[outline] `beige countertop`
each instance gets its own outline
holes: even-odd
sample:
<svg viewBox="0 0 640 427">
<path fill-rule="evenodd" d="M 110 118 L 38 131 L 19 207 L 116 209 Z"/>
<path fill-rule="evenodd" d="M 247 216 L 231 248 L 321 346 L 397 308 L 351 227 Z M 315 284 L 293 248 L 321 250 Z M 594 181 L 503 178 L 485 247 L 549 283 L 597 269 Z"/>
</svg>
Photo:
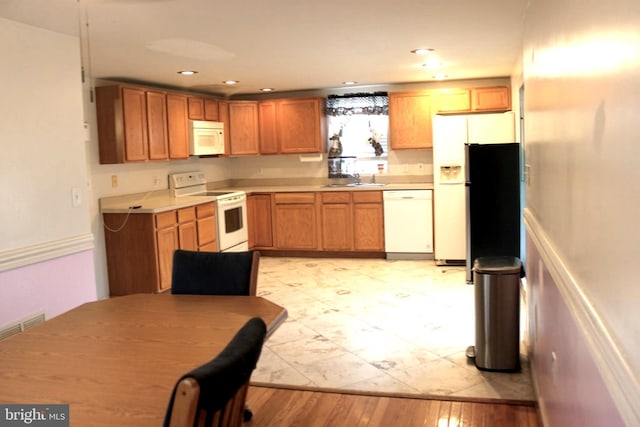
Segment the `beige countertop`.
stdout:
<svg viewBox="0 0 640 427">
<path fill-rule="evenodd" d="M 100 200 L 100 209 L 102 213 L 157 213 L 215 201 L 216 196 L 193 196 L 173 197 L 171 191 L 166 189 L 147 192 L 102 198 Z M 390 183 L 383 186 L 370 186 L 352 187 L 348 186 L 330 187 L 325 184 L 295 185 L 256 185 L 225 187 L 208 188 L 209 191 L 244 191 L 248 194 L 259 193 L 293 192 L 344 191 L 376 191 L 399 190 L 414 190 L 433 189 L 433 183 Z"/>
</svg>

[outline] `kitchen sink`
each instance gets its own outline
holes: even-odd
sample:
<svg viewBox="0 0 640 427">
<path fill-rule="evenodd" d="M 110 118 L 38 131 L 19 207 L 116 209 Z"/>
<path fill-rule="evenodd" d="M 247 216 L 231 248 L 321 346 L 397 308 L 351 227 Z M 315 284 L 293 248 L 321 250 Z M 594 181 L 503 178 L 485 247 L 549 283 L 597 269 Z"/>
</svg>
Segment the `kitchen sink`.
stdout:
<svg viewBox="0 0 640 427">
<path fill-rule="evenodd" d="M 348 187 L 381 187 L 387 185 L 386 183 L 373 183 L 362 182 L 358 183 L 334 183 L 325 185 L 325 187 L 333 188 Z"/>
</svg>

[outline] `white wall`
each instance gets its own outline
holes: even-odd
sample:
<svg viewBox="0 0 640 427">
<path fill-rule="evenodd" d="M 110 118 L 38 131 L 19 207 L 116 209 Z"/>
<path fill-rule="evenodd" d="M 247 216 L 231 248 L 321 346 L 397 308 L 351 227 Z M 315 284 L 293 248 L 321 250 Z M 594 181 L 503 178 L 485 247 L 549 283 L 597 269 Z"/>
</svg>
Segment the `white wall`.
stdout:
<svg viewBox="0 0 640 427">
<path fill-rule="evenodd" d="M 51 32 L 0 18 L 0 51 L 2 55 L 0 79 L 3 83 L 0 105 L 0 199 L 2 203 L 0 210 L 0 251 L 18 248 L 79 235 L 89 232 L 87 173 L 83 127 L 79 42 L 78 38 Z M 72 207 L 71 190 L 74 186 L 80 191 L 81 205 L 76 208 Z"/>
<path fill-rule="evenodd" d="M 0 111 L 0 236 L 0 327 L 43 311 L 48 319 L 87 301 L 95 300 L 96 292 L 92 258 L 93 237 L 90 228 L 88 183 L 83 124 L 79 39 L 74 37 L 0 18 L 0 49 L 2 53 Z M 72 206 L 72 188 L 77 188 L 80 197 L 78 206 Z"/>
<path fill-rule="evenodd" d="M 640 3 L 636 0 L 618 0 L 611 2 L 568 0 L 538 0 L 531 3 L 525 21 L 523 64 L 525 99 L 526 158 L 530 168 L 530 181 L 526 193 L 528 222 L 532 235 L 542 244 L 540 248 L 565 301 L 587 338 L 595 361 L 628 420 L 629 409 L 636 423 L 640 421 L 637 404 L 640 399 L 640 316 L 638 309 L 640 298 L 636 266 L 640 255 L 639 235 L 637 222 L 640 209 L 639 126 L 640 100 Z M 543 315 L 545 307 L 539 307 L 538 312 Z"/>
</svg>

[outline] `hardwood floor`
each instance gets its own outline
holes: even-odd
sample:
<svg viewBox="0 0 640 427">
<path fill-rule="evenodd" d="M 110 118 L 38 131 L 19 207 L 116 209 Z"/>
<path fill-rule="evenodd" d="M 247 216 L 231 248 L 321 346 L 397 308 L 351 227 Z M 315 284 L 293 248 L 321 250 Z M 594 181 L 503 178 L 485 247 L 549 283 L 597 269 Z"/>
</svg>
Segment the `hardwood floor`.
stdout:
<svg viewBox="0 0 640 427">
<path fill-rule="evenodd" d="M 248 427 L 324 426 L 329 427 L 357 427 L 361 426 L 384 427 L 414 427 L 418 426 L 435 427 L 542 427 L 535 405 L 521 404 L 435 400 L 355 394 L 343 394 L 317 391 L 251 386 L 248 395 L 247 402 L 254 415 L 252 420 L 244 425 Z"/>
</svg>

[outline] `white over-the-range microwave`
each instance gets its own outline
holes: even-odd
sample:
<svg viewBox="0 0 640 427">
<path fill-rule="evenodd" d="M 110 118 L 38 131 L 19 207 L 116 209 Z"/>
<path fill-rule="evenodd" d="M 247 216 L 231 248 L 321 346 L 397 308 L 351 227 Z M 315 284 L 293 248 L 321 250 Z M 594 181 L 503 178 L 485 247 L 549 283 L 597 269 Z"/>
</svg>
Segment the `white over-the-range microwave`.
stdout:
<svg viewBox="0 0 640 427">
<path fill-rule="evenodd" d="M 189 123 L 190 145 L 190 154 L 195 156 L 224 154 L 224 123 L 220 122 L 192 120 Z"/>
</svg>

